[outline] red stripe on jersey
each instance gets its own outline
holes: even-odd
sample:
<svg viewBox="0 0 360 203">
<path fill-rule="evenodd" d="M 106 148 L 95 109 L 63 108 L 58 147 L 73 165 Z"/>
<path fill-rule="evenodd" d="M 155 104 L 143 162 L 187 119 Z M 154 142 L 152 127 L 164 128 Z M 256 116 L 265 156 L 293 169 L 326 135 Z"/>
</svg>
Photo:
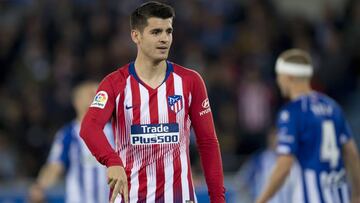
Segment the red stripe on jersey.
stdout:
<svg viewBox="0 0 360 203">
<path fill-rule="evenodd" d="M 132 100 L 133 120 L 132 124 L 140 124 L 140 110 L 141 106 L 140 91 L 139 84 L 134 77 L 131 77 L 130 82 L 131 82 Z"/>
<path fill-rule="evenodd" d="M 149 103 L 150 118 L 151 124 L 157 124 L 159 122 L 158 113 L 158 105 L 157 90 L 153 91 L 150 91 L 149 94 L 150 94 L 149 97 L 150 105 Z"/>
<path fill-rule="evenodd" d="M 158 159 L 156 163 L 156 190 L 155 199 L 156 203 L 164 203 L 164 194 L 165 178 L 164 165 L 164 161 L 163 157 L 162 157 Z"/>
<path fill-rule="evenodd" d="M 127 141 L 126 129 L 121 126 L 126 126 L 125 122 L 124 109 L 124 104 L 125 94 L 121 94 L 119 99 L 117 117 L 118 124 L 117 129 L 118 132 L 117 132 L 113 134 L 117 134 L 117 141 L 116 145 L 118 146 L 118 149 L 115 150 L 119 150 L 119 151 L 126 146 L 128 142 Z"/>
<path fill-rule="evenodd" d="M 131 77 L 131 82 L 132 100 L 133 120 L 132 125 L 140 124 L 141 112 L 141 104 L 140 89 L 139 85 L 140 85 L 136 80 L 135 78 Z M 146 166 L 145 161 L 143 158 L 142 163 L 139 171 L 138 180 L 139 178 L 138 198 L 139 202 L 146 200 L 147 190 L 147 183 Z M 145 155 L 142 152 L 143 156 Z"/>
</svg>

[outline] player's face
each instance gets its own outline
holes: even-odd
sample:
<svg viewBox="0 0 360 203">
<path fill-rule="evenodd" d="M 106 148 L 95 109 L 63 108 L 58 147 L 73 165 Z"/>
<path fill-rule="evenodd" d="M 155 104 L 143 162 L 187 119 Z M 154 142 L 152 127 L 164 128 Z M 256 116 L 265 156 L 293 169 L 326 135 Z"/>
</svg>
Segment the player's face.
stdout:
<svg viewBox="0 0 360 203">
<path fill-rule="evenodd" d="M 173 30 L 172 23 L 172 18 L 164 19 L 152 17 L 148 19 L 148 25 L 144 28 L 142 32 L 138 31 L 134 31 L 137 36 L 133 36 L 133 40 L 137 43 L 140 53 L 155 61 L 159 61 L 166 60 L 168 56 L 169 50 L 172 43 L 172 34 Z"/>
<path fill-rule="evenodd" d="M 289 96 L 289 92 L 288 88 L 290 84 L 289 83 L 289 77 L 287 75 L 281 74 L 277 74 L 277 83 L 280 89 L 282 96 L 287 97 Z"/>
</svg>

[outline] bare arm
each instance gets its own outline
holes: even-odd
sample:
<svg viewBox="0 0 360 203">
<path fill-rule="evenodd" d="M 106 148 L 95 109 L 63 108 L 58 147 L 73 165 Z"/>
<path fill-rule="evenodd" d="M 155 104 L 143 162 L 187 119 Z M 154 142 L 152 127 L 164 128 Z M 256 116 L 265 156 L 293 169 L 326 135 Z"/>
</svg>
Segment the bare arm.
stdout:
<svg viewBox="0 0 360 203">
<path fill-rule="evenodd" d="M 37 182 L 42 188 L 46 189 L 52 186 L 58 181 L 59 177 L 63 174 L 64 170 L 64 168 L 62 164 L 60 163 L 48 163 L 50 164 L 46 164 L 40 171 L 39 175 L 37 179 Z"/>
<path fill-rule="evenodd" d="M 30 191 L 29 192 L 30 198 L 30 202 L 36 203 L 39 202 L 43 202 L 44 200 L 44 190 L 47 189 L 52 186 L 57 182 L 64 171 L 64 166 L 60 163 L 49 163 L 45 165 L 44 165 L 41 170 L 35 183 L 31 185 Z"/>
<path fill-rule="evenodd" d="M 345 166 L 348 173 L 351 184 L 352 192 L 352 203 L 360 203 L 360 160 L 358 151 L 356 146 L 353 140 L 351 140 L 343 145 L 343 157 L 345 162 Z"/>
<path fill-rule="evenodd" d="M 280 189 L 287 177 L 291 169 L 293 163 L 294 157 L 291 155 L 280 155 L 277 160 L 276 164 L 273 170 L 269 181 L 265 189 L 257 200 L 256 203 L 265 203 L 270 200 L 275 193 Z"/>
</svg>

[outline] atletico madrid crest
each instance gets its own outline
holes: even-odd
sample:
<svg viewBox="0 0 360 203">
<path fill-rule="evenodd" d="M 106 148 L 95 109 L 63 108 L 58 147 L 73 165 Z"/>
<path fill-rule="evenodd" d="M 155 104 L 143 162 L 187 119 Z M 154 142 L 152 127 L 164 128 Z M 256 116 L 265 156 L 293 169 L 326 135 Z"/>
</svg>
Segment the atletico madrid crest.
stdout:
<svg viewBox="0 0 360 203">
<path fill-rule="evenodd" d="M 170 108 L 173 112 L 178 113 L 183 107 L 182 96 L 180 95 L 174 95 L 172 96 L 168 96 L 168 104 Z"/>
</svg>

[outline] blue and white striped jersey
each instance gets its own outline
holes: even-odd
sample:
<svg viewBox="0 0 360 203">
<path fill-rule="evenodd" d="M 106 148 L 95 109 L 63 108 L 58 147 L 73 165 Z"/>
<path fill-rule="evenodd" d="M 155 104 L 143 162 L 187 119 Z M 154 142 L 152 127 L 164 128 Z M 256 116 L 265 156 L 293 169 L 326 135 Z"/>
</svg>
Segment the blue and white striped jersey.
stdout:
<svg viewBox="0 0 360 203">
<path fill-rule="evenodd" d="M 351 132 L 340 107 L 330 98 L 317 92 L 313 92 L 288 103 L 280 112 L 278 120 L 278 141 L 277 152 L 280 154 L 291 154 L 296 157 L 301 167 L 302 183 L 302 194 L 296 202 L 303 203 L 349 203 L 349 192 L 342 154 L 342 146 L 352 137 Z"/>
<path fill-rule="evenodd" d="M 267 183 L 269 180 L 276 162 L 277 156 L 276 152 L 270 149 L 265 150 L 251 156 L 249 160 L 245 162 L 238 173 L 236 177 L 236 186 L 238 186 L 239 191 L 237 192 L 238 196 L 236 203 L 253 203 L 265 188 Z M 299 177 L 300 170 L 297 161 L 293 165 L 289 175 L 283 185 L 280 189 L 267 203 L 297 203 L 296 201 L 301 190 L 299 188 L 301 179 Z"/>
<path fill-rule="evenodd" d="M 109 200 L 109 189 L 107 184 L 106 167 L 97 162 L 79 135 L 80 123 L 76 121 L 72 121 L 57 132 L 56 136 L 51 149 L 48 159 L 48 163 L 59 162 L 64 165 L 66 171 L 65 190 L 65 203 L 107 203 Z M 104 131 L 110 144 L 114 147 L 113 135 L 111 125 L 109 124 L 105 126 Z"/>
</svg>

